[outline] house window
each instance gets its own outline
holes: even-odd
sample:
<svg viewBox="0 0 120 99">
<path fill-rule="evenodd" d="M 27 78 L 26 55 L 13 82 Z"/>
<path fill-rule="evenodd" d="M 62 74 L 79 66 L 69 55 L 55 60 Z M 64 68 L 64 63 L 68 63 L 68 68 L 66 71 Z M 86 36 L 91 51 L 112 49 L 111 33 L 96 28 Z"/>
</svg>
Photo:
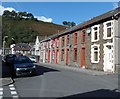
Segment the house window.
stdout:
<svg viewBox="0 0 120 99">
<path fill-rule="evenodd" d="M 64 49 L 62 49 L 61 54 L 61 61 L 64 61 Z"/>
<path fill-rule="evenodd" d="M 113 21 L 107 21 L 109 22 L 105 22 L 104 25 L 104 37 L 102 38 L 107 39 L 111 39 L 113 35 Z"/>
<path fill-rule="evenodd" d="M 99 50 L 99 45 L 95 45 L 97 44 L 91 46 L 91 62 L 94 63 L 99 63 L 99 54 L 100 48 Z"/>
<path fill-rule="evenodd" d="M 52 58 L 54 61 L 55 57 L 55 51 L 53 49 L 52 54 Z"/>
<path fill-rule="evenodd" d="M 76 46 L 77 42 L 77 33 L 74 33 L 74 43 Z"/>
<path fill-rule="evenodd" d="M 55 39 L 56 43 L 56 47 L 59 47 L 59 38 L 57 38 Z"/>
<path fill-rule="evenodd" d="M 85 31 L 83 30 L 81 34 L 81 43 L 84 43 L 85 41 Z"/>
<path fill-rule="evenodd" d="M 48 58 L 48 51 L 46 51 L 46 61 Z"/>
<path fill-rule="evenodd" d="M 96 25 L 92 27 L 92 28 L 91 41 L 94 42 L 98 41 L 99 39 L 99 25 Z"/>
<path fill-rule="evenodd" d="M 69 35 L 67 35 L 66 44 L 67 46 L 69 43 Z"/>
<path fill-rule="evenodd" d="M 62 38 L 61 45 L 63 48 L 65 39 L 63 36 Z"/>
<path fill-rule="evenodd" d="M 77 60 L 77 48 L 74 48 L 74 50 L 73 61 L 76 62 Z"/>
</svg>

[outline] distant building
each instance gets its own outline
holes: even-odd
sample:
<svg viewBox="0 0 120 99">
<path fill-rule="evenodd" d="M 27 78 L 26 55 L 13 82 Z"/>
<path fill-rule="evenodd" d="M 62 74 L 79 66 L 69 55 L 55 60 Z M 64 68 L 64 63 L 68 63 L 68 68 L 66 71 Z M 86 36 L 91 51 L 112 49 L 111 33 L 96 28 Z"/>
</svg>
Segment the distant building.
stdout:
<svg viewBox="0 0 120 99">
<path fill-rule="evenodd" d="M 36 56 L 40 56 L 40 41 L 46 38 L 46 36 L 37 36 L 36 39 L 34 47 L 35 49 L 35 54 Z"/>
<path fill-rule="evenodd" d="M 12 54 L 20 53 L 24 55 L 31 54 L 31 46 L 29 44 L 25 43 L 20 43 L 16 44 L 13 44 L 10 46 L 11 48 L 12 53 L 11 51 Z"/>
</svg>

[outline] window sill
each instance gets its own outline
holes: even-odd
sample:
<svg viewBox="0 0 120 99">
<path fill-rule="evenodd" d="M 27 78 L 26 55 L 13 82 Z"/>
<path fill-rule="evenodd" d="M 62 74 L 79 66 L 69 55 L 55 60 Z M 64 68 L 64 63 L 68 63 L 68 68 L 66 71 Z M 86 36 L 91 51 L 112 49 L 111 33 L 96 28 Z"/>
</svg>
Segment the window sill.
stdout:
<svg viewBox="0 0 120 99">
<path fill-rule="evenodd" d="M 106 38 L 102 38 L 105 40 L 112 39 L 114 37 L 104 37 Z"/>
<path fill-rule="evenodd" d="M 90 63 L 99 63 L 99 61 L 93 61 Z"/>
<path fill-rule="evenodd" d="M 93 40 L 90 42 L 96 42 L 100 40 L 98 40 Z"/>
</svg>

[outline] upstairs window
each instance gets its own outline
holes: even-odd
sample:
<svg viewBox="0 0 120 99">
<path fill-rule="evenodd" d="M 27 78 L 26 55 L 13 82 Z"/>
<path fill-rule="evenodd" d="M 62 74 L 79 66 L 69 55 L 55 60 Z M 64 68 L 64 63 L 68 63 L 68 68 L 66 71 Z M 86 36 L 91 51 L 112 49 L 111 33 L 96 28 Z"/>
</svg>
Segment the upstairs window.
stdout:
<svg viewBox="0 0 120 99">
<path fill-rule="evenodd" d="M 99 39 L 99 25 L 96 25 L 92 27 L 92 28 L 91 41 L 94 42 L 98 41 Z"/>
<path fill-rule="evenodd" d="M 70 44 L 69 43 L 69 35 L 67 35 L 66 41 L 66 45 Z"/>
<path fill-rule="evenodd" d="M 108 21 L 103 24 L 104 25 L 104 29 L 103 36 L 104 34 L 103 38 L 106 39 L 111 39 L 113 36 L 113 21 Z"/>
<path fill-rule="evenodd" d="M 85 43 L 85 30 L 83 30 L 81 34 L 81 43 Z"/>
<path fill-rule="evenodd" d="M 74 33 L 74 43 L 76 46 L 77 42 L 77 33 Z"/>
<path fill-rule="evenodd" d="M 61 46 L 63 47 L 65 42 L 65 38 L 63 37 L 62 36 Z"/>
<path fill-rule="evenodd" d="M 59 38 L 57 38 L 55 39 L 56 43 L 56 47 L 59 47 Z"/>
</svg>

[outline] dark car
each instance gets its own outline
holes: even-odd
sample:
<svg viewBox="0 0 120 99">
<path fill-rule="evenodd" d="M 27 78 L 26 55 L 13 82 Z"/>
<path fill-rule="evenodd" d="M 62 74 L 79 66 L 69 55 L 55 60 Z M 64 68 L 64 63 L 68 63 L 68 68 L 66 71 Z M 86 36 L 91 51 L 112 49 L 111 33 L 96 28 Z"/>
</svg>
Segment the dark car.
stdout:
<svg viewBox="0 0 120 99">
<path fill-rule="evenodd" d="M 12 65 L 16 56 L 15 54 L 9 54 L 5 56 L 4 59 L 6 65 L 9 66 L 7 65 Z"/>
<path fill-rule="evenodd" d="M 13 68 L 14 72 L 14 76 L 20 76 L 30 74 L 35 74 L 36 68 L 35 64 L 33 64 L 33 62 L 26 56 L 18 56 L 20 57 L 16 57 L 14 61 Z"/>
</svg>

